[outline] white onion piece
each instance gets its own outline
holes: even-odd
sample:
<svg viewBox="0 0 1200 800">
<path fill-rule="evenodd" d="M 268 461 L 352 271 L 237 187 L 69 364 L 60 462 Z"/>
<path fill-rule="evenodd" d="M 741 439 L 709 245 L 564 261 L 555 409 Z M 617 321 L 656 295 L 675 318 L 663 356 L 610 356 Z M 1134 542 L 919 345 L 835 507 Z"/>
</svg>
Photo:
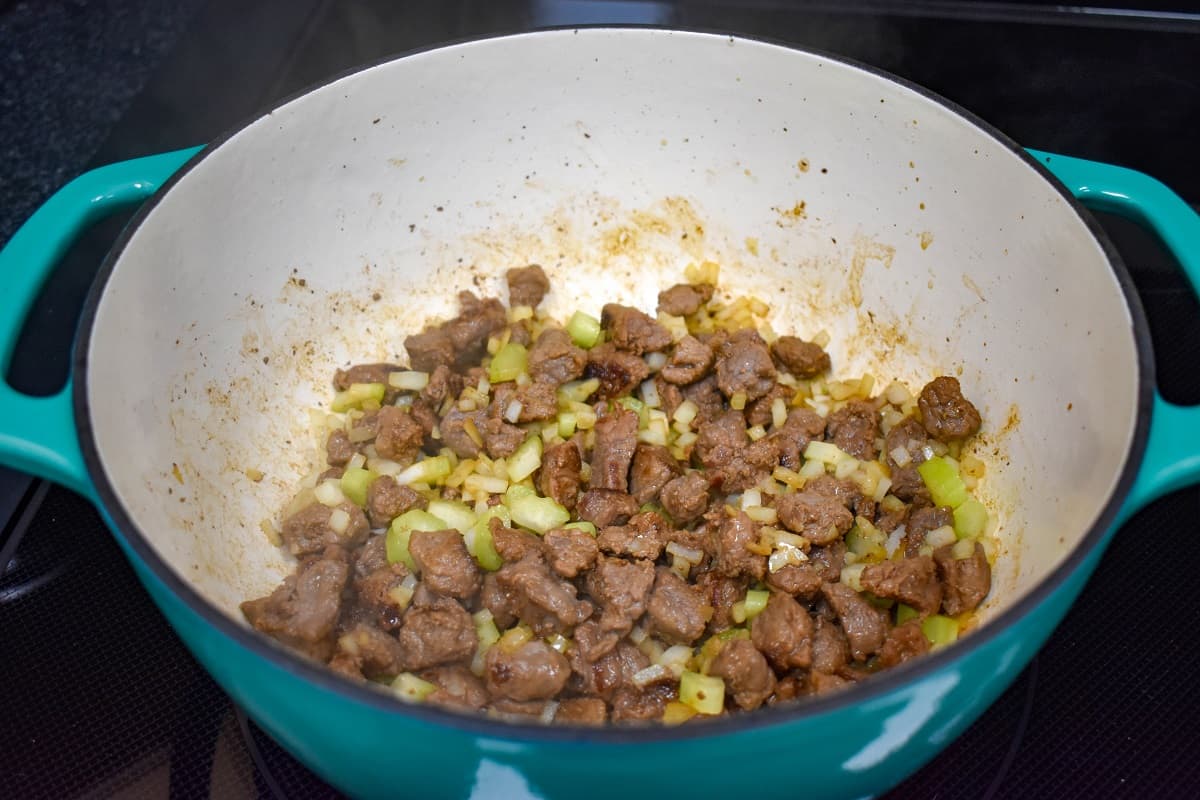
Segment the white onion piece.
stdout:
<svg viewBox="0 0 1200 800">
<path fill-rule="evenodd" d="M 329 527 L 340 536 L 345 534 L 348 529 L 350 521 L 350 516 L 344 509 L 336 508 L 330 513 L 329 523 Z"/>
<path fill-rule="evenodd" d="M 340 488 L 338 481 L 334 480 L 326 480 L 317 485 L 314 489 L 314 495 L 317 501 L 324 505 L 332 507 L 344 502 L 346 498 Z"/>
</svg>

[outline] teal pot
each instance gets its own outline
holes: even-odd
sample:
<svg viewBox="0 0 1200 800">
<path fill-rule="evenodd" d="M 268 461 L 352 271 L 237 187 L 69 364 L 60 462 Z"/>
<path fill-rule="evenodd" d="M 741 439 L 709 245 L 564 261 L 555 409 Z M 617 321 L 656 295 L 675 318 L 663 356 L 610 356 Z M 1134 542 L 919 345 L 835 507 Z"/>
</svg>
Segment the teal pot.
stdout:
<svg viewBox="0 0 1200 800">
<path fill-rule="evenodd" d="M 33 398 L 0 385 L 0 461 L 71 487 L 96 503 L 155 602 L 206 669 L 280 743 L 332 784 L 360 797 L 599 797 L 732 796 L 752 785 L 755 797 L 862 797 L 885 791 L 935 756 L 1007 687 L 1064 617 L 1122 519 L 1156 497 L 1195 480 L 1200 472 L 1200 415 L 1158 396 L 1145 320 L 1125 268 L 1084 205 L 1127 214 L 1155 230 L 1194 281 L 1200 276 L 1200 220 L 1162 184 L 1127 169 L 1026 150 L 942 98 L 873 69 L 773 43 L 709 34 L 646 29 L 552 30 L 466 42 L 369 66 L 281 104 L 208 146 L 111 165 L 76 178 L 38 210 L 0 254 L 0 365 L 6 365 L 30 303 L 57 260 L 86 225 L 116 208 L 143 204 L 100 271 L 76 340 L 72 382 L 56 396 Z M 773 328 L 808 336 L 828 330 L 836 372 L 919 384 L 935 373 L 957 374 L 987 420 L 978 450 L 989 465 L 985 499 L 1001 521 L 994 586 L 979 628 L 951 647 L 831 696 L 671 729 L 543 727 L 508 723 L 401 702 L 305 662 L 245 626 L 237 603 L 270 591 L 294 564 L 262 529 L 319 460 L 309 409 L 327 406 L 333 368 L 355 361 L 403 358 L 403 335 L 451 309 L 456 289 L 500 292 L 503 269 L 537 261 L 552 275 L 549 311 L 558 315 L 616 298 L 645 308 L 694 261 L 720 262 L 724 285 L 769 301 Z"/>
</svg>

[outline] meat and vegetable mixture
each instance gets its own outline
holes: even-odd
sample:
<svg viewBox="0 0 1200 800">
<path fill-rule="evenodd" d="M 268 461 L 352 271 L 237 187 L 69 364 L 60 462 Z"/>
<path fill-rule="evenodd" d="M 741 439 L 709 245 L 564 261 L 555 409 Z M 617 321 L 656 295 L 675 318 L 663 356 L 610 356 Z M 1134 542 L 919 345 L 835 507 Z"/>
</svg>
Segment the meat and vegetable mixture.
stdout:
<svg viewBox="0 0 1200 800">
<path fill-rule="evenodd" d="M 811 341 L 770 331 L 761 300 L 718 298 L 715 264 L 689 268 L 688 281 L 659 293 L 657 316 L 613 302 L 597 318 L 578 311 L 563 325 L 536 310 L 550 284 L 538 265 L 508 271 L 509 305 L 462 291 L 459 316 L 406 337 L 409 363 L 364 363 L 336 372 L 326 470 L 311 477 L 281 516 L 277 532 L 299 566 L 271 595 L 241 605 L 251 625 L 347 677 L 388 685 L 403 699 L 518 718 L 582 724 L 657 720 L 674 723 L 830 692 L 952 642 L 989 591 L 993 519 L 971 492 L 984 468 L 963 446 L 980 427 L 980 415 L 952 376 L 935 377 L 915 395 L 897 382 L 876 393 L 874 378 L 833 381 L 823 333 Z"/>
</svg>

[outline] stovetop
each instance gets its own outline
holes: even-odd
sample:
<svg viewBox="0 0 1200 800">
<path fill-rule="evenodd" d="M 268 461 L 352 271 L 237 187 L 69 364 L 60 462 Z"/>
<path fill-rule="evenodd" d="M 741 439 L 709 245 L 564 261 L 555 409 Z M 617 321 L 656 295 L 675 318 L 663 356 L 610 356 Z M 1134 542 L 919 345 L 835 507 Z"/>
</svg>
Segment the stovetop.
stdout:
<svg viewBox="0 0 1200 800">
<path fill-rule="evenodd" d="M 58 184 L 90 165 L 206 142 L 271 101 L 357 64 L 443 40 L 552 25 L 636 22 L 762 35 L 849 56 L 900 74 L 951 98 L 1029 146 L 1134 166 L 1162 178 L 1194 205 L 1200 202 L 1200 157 L 1194 143 L 1200 124 L 1200 19 L 1159 3 L 1099 3 L 1076 11 L 1048 4 L 938 2 L 648 2 L 605 0 L 461 0 L 437 4 L 380 0 L 182 1 L 160 7 L 126 0 L 52 5 L 0 2 L 0 118 L 0 182 L 9 207 L 0 211 L 0 242 Z M 195 662 L 146 596 L 92 507 L 66 490 L 0 471 L 0 792 L 13 797 L 245 798 L 338 796 L 249 722 Z M 1192 565 L 1200 556 L 1200 490 L 1190 489 L 1160 500 L 1126 524 L 1069 616 L 1040 655 L 990 710 L 945 751 L 887 797 L 1192 797 L 1200 795 L 1200 760 L 1188 755 L 1200 735 L 1200 692 L 1192 673 L 1200 642 L 1200 600 L 1193 592 Z M 1200 402 L 1200 306 L 1152 238 L 1128 222 L 1104 215 L 1101 220 L 1126 259 L 1147 308 L 1163 392 L 1177 402 Z M 47 289 L 26 331 L 8 378 L 26 391 L 51 392 L 64 380 L 74 317 L 95 269 L 126 219 L 101 224 L 74 247 Z"/>
</svg>

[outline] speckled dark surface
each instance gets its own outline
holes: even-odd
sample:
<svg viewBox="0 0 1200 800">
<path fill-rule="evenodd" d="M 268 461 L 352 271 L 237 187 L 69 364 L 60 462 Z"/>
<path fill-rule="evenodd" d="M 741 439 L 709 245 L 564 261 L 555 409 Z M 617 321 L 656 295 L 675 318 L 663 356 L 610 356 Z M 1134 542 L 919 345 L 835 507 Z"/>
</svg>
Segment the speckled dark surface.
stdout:
<svg viewBox="0 0 1200 800">
<path fill-rule="evenodd" d="M 0 198 L 0 243 L 7 241 L 19 225 L 52 192 L 84 168 L 203 5 L 205 0 L 36 0 L 32 2 L 0 3 Z"/>
</svg>

